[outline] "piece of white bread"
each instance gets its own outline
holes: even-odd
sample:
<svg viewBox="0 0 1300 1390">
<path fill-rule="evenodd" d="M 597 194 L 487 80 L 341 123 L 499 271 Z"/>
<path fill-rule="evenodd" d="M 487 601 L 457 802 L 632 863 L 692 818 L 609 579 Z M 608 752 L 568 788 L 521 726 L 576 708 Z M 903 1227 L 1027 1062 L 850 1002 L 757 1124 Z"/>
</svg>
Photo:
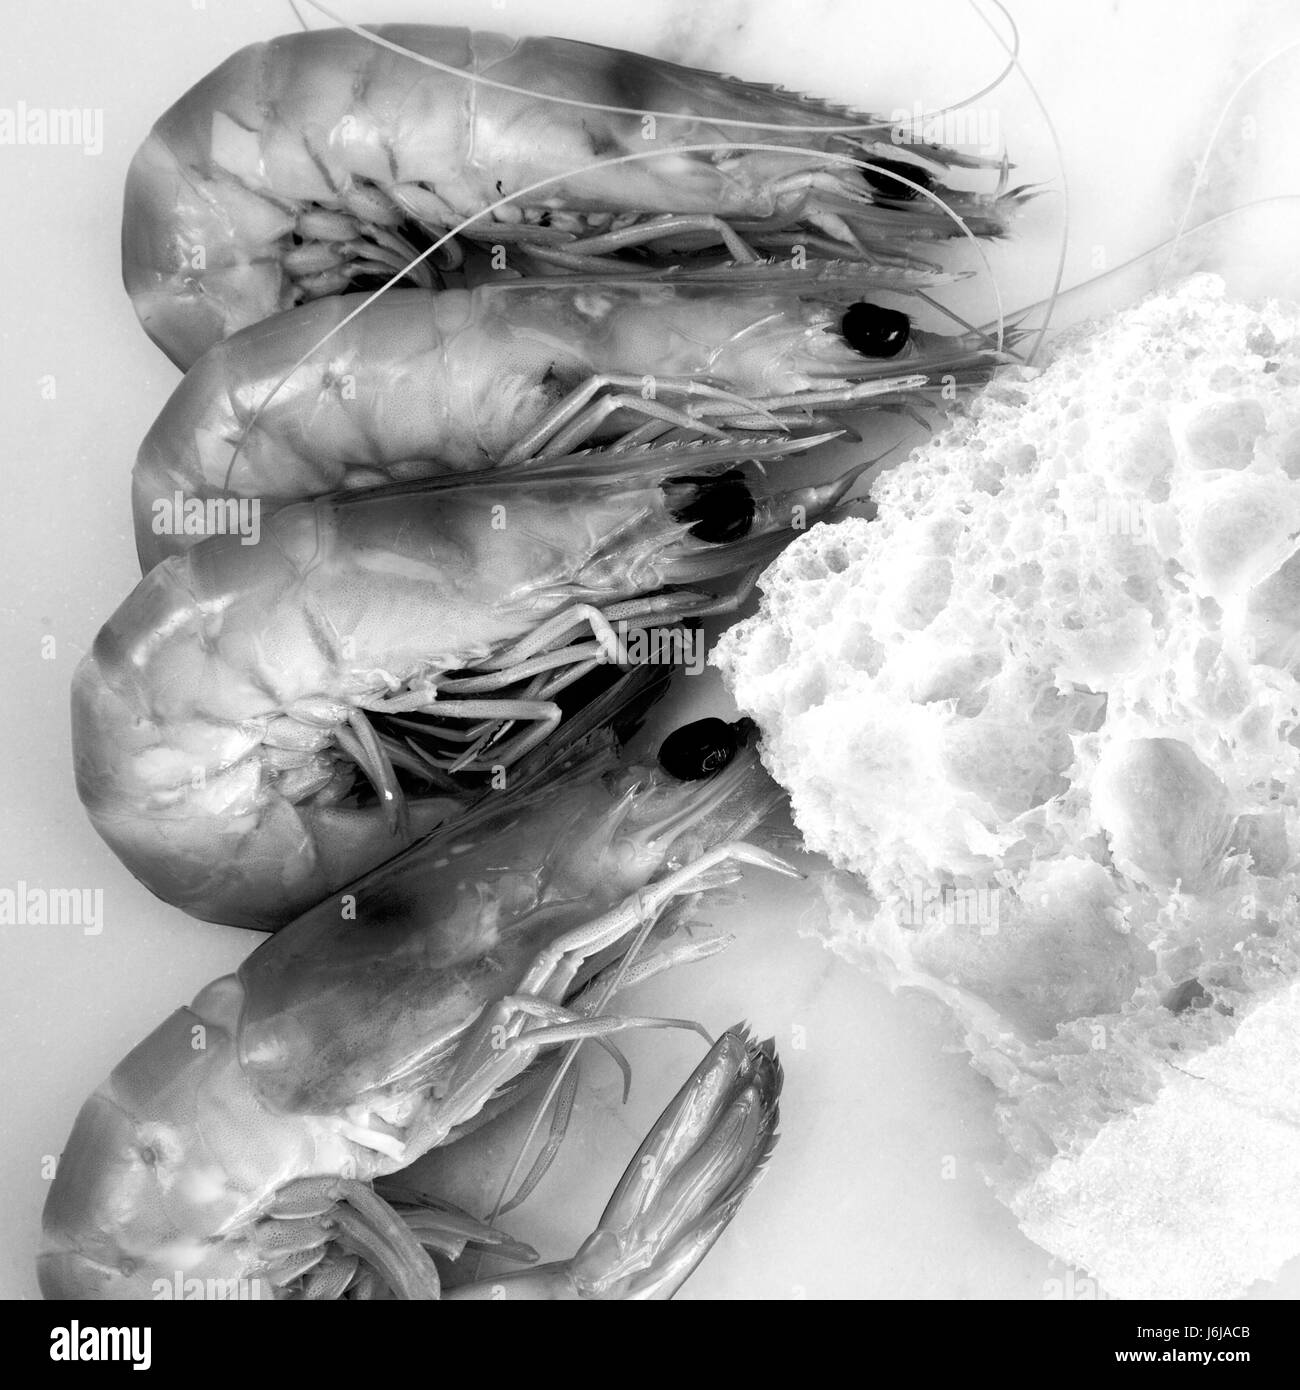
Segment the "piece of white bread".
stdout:
<svg viewBox="0 0 1300 1390">
<path fill-rule="evenodd" d="M 878 518 L 813 527 L 764 574 L 762 611 L 725 634 L 714 656 L 740 707 L 760 723 L 767 766 L 787 788 L 804 841 L 843 871 L 826 879 L 829 944 L 899 984 L 929 989 L 953 1007 L 976 1065 L 997 1084 L 1009 1161 L 992 1179 L 1031 1237 L 1120 1297 L 1236 1297 L 1300 1252 L 1300 342 L 1300 310 L 1232 303 L 1215 277 L 1199 276 L 1057 346 L 1044 371 L 1011 370 L 975 399 L 966 413 L 877 485 Z"/>
</svg>

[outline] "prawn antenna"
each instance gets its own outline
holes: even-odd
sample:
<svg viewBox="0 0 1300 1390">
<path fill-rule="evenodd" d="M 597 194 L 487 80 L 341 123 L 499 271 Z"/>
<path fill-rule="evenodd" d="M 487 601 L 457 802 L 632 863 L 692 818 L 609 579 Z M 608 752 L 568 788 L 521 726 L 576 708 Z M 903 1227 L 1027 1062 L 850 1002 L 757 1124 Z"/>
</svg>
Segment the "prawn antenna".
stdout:
<svg viewBox="0 0 1300 1390">
<path fill-rule="evenodd" d="M 1032 366 L 1042 347 L 1061 291 L 1069 244 L 1071 217 L 1069 180 L 1062 142 L 1050 111 L 1020 60 L 1020 34 L 1014 18 L 1002 0 L 990 0 L 1010 26 L 1012 38 L 1010 44 L 979 6 L 978 0 L 969 0 L 970 5 L 1010 56 L 1010 63 L 1016 70 L 1042 116 L 1054 149 L 1059 174 L 1063 204 L 1063 214 L 1059 248 L 1052 287 L 1046 302 L 1046 312 L 1034 344 L 1025 356 L 1026 363 Z"/>
<path fill-rule="evenodd" d="M 681 120 L 681 111 L 658 110 L 584 100 L 541 91 L 484 77 L 425 55 L 352 22 L 318 0 L 305 0 L 311 7 L 335 23 L 371 43 L 455 78 L 509 93 L 576 109 L 643 116 L 667 120 Z M 890 129 L 895 123 L 887 120 L 830 125 L 803 125 L 711 115 L 709 123 L 748 130 L 834 136 Z M 913 116 L 913 120 L 928 122 L 969 106 L 997 89 L 1015 67 L 1019 49 L 1019 36 L 1013 23 L 1014 47 L 1008 50 L 1011 58 L 990 81 L 973 93 L 953 103 Z"/>
<path fill-rule="evenodd" d="M 1230 110 L 1243 90 L 1264 70 L 1276 61 L 1300 48 L 1300 39 L 1289 43 L 1257 63 L 1237 84 L 1223 104 L 1199 162 L 1176 232 L 1169 242 L 1169 253 L 1157 279 L 1157 287 L 1162 286 L 1170 271 L 1175 253 L 1182 239 L 1198 193 L 1204 181 L 1210 159 Z"/>
</svg>

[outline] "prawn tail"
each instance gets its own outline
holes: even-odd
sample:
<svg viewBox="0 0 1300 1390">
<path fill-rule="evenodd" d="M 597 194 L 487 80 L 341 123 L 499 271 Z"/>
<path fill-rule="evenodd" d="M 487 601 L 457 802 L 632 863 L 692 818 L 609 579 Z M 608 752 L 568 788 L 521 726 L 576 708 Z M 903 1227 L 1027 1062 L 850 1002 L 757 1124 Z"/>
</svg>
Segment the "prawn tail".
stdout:
<svg viewBox="0 0 1300 1390">
<path fill-rule="evenodd" d="M 700 1264 L 751 1192 L 775 1146 L 783 1075 L 773 1040 L 755 1041 L 742 1023 L 724 1033 L 654 1125 L 624 1173 L 594 1231 L 571 1259 L 461 1287 L 446 1296 L 461 1299 L 532 1299 L 665 1300 L 672 1297 Z"/>
</svg>

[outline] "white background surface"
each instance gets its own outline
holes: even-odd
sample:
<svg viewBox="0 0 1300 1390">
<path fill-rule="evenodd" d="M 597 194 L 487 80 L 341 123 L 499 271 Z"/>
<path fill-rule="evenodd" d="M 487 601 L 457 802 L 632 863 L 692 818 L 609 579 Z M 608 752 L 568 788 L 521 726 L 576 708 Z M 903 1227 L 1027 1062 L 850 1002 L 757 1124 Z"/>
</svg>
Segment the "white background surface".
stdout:
<svg viewBox="0 0 1300 1390">
<path fill-rule="evenodd" d="M 230 970 L 258 940 L 252 934 L 194 923 L 146 894 L 98 841 L 75 800 L 68 742 L 67 691 L 74 664 L 137 577 L 128 514 L 128 479 L 137 444 L 178 378 L 138 328 L 119 281 L 118 228 L 125 166 L 154 119 L 195 80 L 241 45 L 297 27 L 284 0 L 51 0 L 23 5 L 5 0 L 0 105 L 103 108 L 105 148 L 96 158 L 68 148 L 0 148 L 6 288 L 0 331 L 5 487 L 0 516 L 0 649 L 5 655 L 0 885 L 104 889 L 105 928 L 93 938 L 72 927 L 0 927 L 0 1065 L 6 1121 L 0 1160 L 0 1296 L 33 1296 L 44 1156 L 59 1152 L 81 1100 L 128 1049 L 211 977 Z M 740 938 L 728 955 L 653 983 L 635 1001 L 638 1010 L 692 1015 L 716 1030 L 744 1016 L 779 1041 L 787 1075 L 782 1144 L 764 1182 L 682 1296 L 785 1298 L 808 1296 L 1040 1298 L 1062 1271 L 1025 1239 L 984 1187 L 977 1168 L 997 1155 L 989 1091 L 956 1051 L 936 1004 L 891 996 L 795 931 L 808 900 L 795 887 L 749 878 L 746 904 L 712 914 Z M 1176 225 L 1199 153 L 1230 90 L 1255 63 L 1300 36 L 1294 5 L 1024 0 L 1013 7 L 1023 33 L 1022 57 L 1062 133 L 1074 202 L 1066 285 L 1160 242 Z M 601 4 L 337 0 L 356 21 L 419 19 L 591 39 L 784 84 L 875 111 L 939 106 L 981 86 L 1003 66 L 1004 52 L 969 5 L 717 0 L 705 7 L 665 0 Z M 588 1229 L 643 1130 L 700 1054 L 697 1041 L 658 1032 L 628 1045 L 638 1075 L 631 1105 L 616 1112 L 613 1070 L 598 1056 L 585 1065 L 590 1085 L 559 1168 L 508 1225 L 555 1256 Z M 1235 106 L 1193 221 L 1257 196 L 1300 190 L 1295 151 L 1299 58 L 1277 61 Z M 1244 290 L 1296 294 L 1294 203 L 1239 219 L 1213 254 Z M 1062 210 L 1058 182 L 1026 210 L 1016 237 L 988 253 L 1009 308 L 1046 294 Z M 1043 120 L 1014 74 L 985 103 L 1026 180 L 1057 178 Z M 470 1197 L 485 1184 L 481 1150 L 439 1160 L 448 1195 Z M 1132 297 L 1135 283 L 1123 279 L 1065 304 L 1066 318 Z M 689 706 L 724 706 L 712 675 L 681 684 Z M 1297 1271 L 1271 1293 L 1300 1292 Z M 1253 138 L 1244 139 L 1239 115 L 1256 116 Z"/>
</svg>

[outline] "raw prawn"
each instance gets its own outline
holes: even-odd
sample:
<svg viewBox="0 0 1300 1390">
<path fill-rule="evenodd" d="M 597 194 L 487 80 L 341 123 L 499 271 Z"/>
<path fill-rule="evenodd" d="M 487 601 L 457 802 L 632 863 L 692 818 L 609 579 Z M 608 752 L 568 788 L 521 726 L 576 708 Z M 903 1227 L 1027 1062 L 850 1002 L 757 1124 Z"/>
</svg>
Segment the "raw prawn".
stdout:
<svg viewBox="0 0 1300 1390">
<path fill-rule="evenodd" d="M 257 503 L 262 519 L 284 504 L 343 489 L 551 456 L 632 430 L 642 440 L 673 428 L 770 428 L 901 399 L 900 395 L 982 382 L 1003 358 L 991 339 L 921 330 L 903 310 L 859 298 L 863 293 L 920 290 L 951 277 L 842 265 L 811 266 L 804 272 L 768 265 L 699 274 L 505 281 L 438 293 L 398 289 L 368 303 L 361 294 L 316 301 L 251 327 L 212 347 L 188 372 L 143 442 L 133 474 L 133 510 L 143 569 L 237 519 L 239 499 Z"/>
<path fill-rule="evenodd" d="M 673 624 L 731 608 L 793 533 L 835 509 L 867 462 L 832 483 L 784 491 L 730 464 L 818 445 L 816 437 L 648 446 L 621 452 L 615 465 L 588 456 L 340 495 L 281 509 L 250 546 L 238 535 L 215 536 L 153 568 L 103 628 L 73 679 L 73 748 L 78 790 L 97 830 L 132 872 L 157 895 L 205 919 L 273 930 L 446 816 L 446 777 L 465 770 L 501 776 L 558 726 L 557 693 L 602 662 L 628 663 L 622 631 Z M 405 799 L 394 765 L 441 779 L 430 799 Z M 414 715 L 423 750 L 384 730 Z M 373 785 L 379 803 L 358 800 Z"/>
<path fill-rule="evenodd" d="M 306 300 L 381 284 L 398 275 L 432 289 L 435 273 L 421 251 L 456 228 L 476 242 L 509 248 L 515 266 L 616 271 L 631 247 L 663 258 L 717 245 L 738 261 L 798 244 L 813 254 L 916 266 L 915 244 L 961 234 L 1000 235 L 1021 190 L 1006 191 L 1006 164 L 906 138 L 889 124 L 808 98 L 627 52 L 552 37 L 517 39 L 453 28 L 395 25 L 296 33 L 244 48 L 199 82 L 158 121 L 127 173 L 123 237 L 124 282 L 149 335 L 183 368 L 230 333 Z M 991 169 L 1001 170 L 994 189 L 962 191 L 948 181 L 976 182 Z M 442 265 L 460 262 L 456 241 L 441 247 Z"/>
<path fill-rule="evenodd" d="M 400 1298 L 438 1297 L 441 1278 L 427 1247 L 454 1258 L 468 1242 L 501 1254 L 527 1255 L 483 1222 L 396 1188 L 389 1203 L 371 1185 L 510 1105 L 547 1077 L 558 1083 L 554 1046 L 596 1040 L 627 1068 L 610 1035 L 631 1027 L 694 1025 L 599 1012 L 611 991 L 677 963 L 713 953 L 723 942 L 703 935 L 637 960 L 632 952 L 705 889 L 733 880 L 742 862 L 792 874 L 783 861 L 743 840 L 781 799 L 752 747 L 752 725 L 707 720 L 676 732 L 658 767 L 620 767 L 604 748 L 546 787 L 504 794 L 307 913 L 255 951 L 234 975 L 215 981 L 135 1048 L 81 1109 L 46 1202 L 40 1284 L 48 1298 L 253 1297 L 332 1297 L 388 1290 Z M 572 1260 L 456 1290 L 461 1297 L 670 1297 L 732 1217 L 774 1142 L 781 1074 L 772 1047 L 726 1033 L 654 1129 L 618 1188 L 597 1229 Z M 558 1088 L 551 1138 L 560 1141 L 573 1085 Z"/>
</svg>

